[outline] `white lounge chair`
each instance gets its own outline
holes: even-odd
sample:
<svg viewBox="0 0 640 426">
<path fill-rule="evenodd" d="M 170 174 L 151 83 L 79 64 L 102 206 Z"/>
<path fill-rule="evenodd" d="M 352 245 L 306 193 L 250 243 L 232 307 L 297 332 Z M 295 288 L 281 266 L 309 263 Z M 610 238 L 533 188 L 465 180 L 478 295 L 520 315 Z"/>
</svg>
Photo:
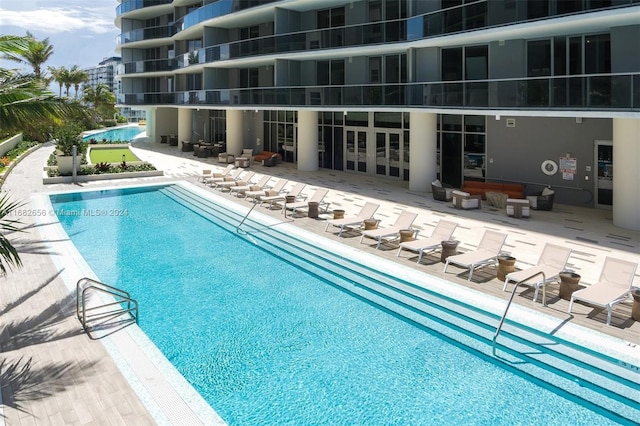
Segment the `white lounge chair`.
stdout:
<svg viewBox="0 0 640 426">
<path fill-rule="evenodd" d="M 275 203 L 276 204 L 280 202 L 284 202 L 287 196 L 292 196 L 296 198 L 301 197 L 302 192 L 307 185 L 303 183 L 297 183 L 290 191 L 276 195 L 270 196 L 265 195 L 260 197 L 261 206 L 264 203 L 269 203 L 269 209 L 271 209 Z"/>
<path fill-rule="evenodd" d="M 535 289 L 533 301 L 537 301 L 539 289 L 549 282 L 554 281 L 565 268 L 567 262 L 572 250 L 570 248 L 548 243 L 546 243 L 538 261 L 535 266 L 507 274 L 504 282 L 503 291 L 506 291 L 509 281 L 516 283 L 522 280 L 521 284 Z M 522 281 L 523 280 L 537 273 L 544 273 L 544 280 L 541 274 L 533 278 L 533 281 Z"/>
<path fill-rule="evenodd" d="M 579 300 L 598 307 L 607 308 L 607 325 L 610 325 L 613 306 L 627 299 L 631 291 L 634 277 L 638 264 L 633 262 L 610 257 L 606 257 L 598 282 L 595 283 L 581 290 L 575 291 L 571 297 L 568 313 L 571 313 L 574 300 Z"/>
<path fill-rule="evenodd" d="M 200 182 L 205 182 L 206 179 L 213 177 L 211 169 L 203 169 L 201 174 L 199 176 L 197 181 Z"/>
<path fill-rule="evenodd" d="M 489 264 L 495 263 L 505 241 L 507 237 L 506 234 L 490 230 L 486 230 L 476 250 L 460 254 L 447 257 L 444 269 L 445 274 L 450 263 L 464 268 L 469 269 L 469 276 L 468 280 L 471 281 L 473 273 L 475 269 Z"/>
<path fill-rule="evenodd" d="M 266 186 L 259 190 L 251 190 L 245 192 L 245 199 L 250 198 L 254 203 L 262 196 L 273 196 L 278 195 L 281 193 L 288 182 L 286 179 L 279 179 L 274 186 L 270 188 L 266 187 Z"/>
<path fill-rule="evenodd" d="M 418 214 L 407 211 L 402 211 L 392 226 L 385 228 L 380 228 L 372 230 L 363 231 L 361 237 L 360 242 L 361 244 L 365 237 L 372 238 L 377 241 L 376 249 L 378 249 L 383 240 L 398 239 L 401 230 L 410 229 L 417 215 Z"/>
<path fill-rule="evenodd" d="M 338 235 L 339 238 L 342 232 L 347 228 L 359 227 L 363 226 L 365 220 L 371 219 L 379 207 L 379 204 L 372 203 L 367 201 L 356 216 L 347 217 L 340 219 L 335 219 L 327 221 L 325 232 L 326 232 L 329 226 L 334 226 L 340 228 Z"/>
<path fill-rule="evenodd" d="M 220 172 L 215 172 L 211 173 L 211 176 L 204 179 L 204 183 L 207 184 L 213 183 L 214 179 L 222 179 L 227 176 L 231 176 L 230 175 L 234 168 L 234 164 L 231 164 L 226 167 Z"/>
<path fill-rule="evenodd" d="M 244 196 L 247 191 L 254 187 L 259 187 L 261 188 L 265 186 L 272 177 L 268 175 L 264 175 L 258 182 L 254 183 L 249 183 L 246 185 L 237 185 L 230 188 L 230 193 L 236 193 L 236 197 Z"/>
<path fill-rule="evenodd" d="M 219 182 L 215 183 L 215 187 L 221 191 L 225 191 L 225 189 L 229 189 L 234 186 L 243 186 L 248 185 L 248 182 L 252 179 L 255 174 L 256 173 L 252 171 L 248 171 L 243 175 L 241 175 L 236 178 L 232 180 L 228 180 L 223 182 Z"/>
<path fill-rule="evenodd" d="M 417 263 L 420 263 L 425 252 L 428 253 L 441 248 L 442 241 L 450 240 L 452 235 L 458 224 L 451 221 L 441 219 L 436 225 L 432 232 L 431 236 L 427 238 L 404 242 L 400 243 L 397 255 L 399 257 L 402 249 L 419 253 Z"/>
<path fill-rule="evenodd" d="M 239 177 L 245 170 L 241 168 L 237 168 L 221 177 L 213 177 L 206 180 L 206 182 L 209 186 L 216 187 L 219 183 L 227 181 L 233 181 L 239 178 Z"/>
<path fill-rule="evenodd" d="M 319 207 L 325 211 L 328 209 L 329 203 L 323 201 L 329 190 L 322 188 L 318 188 L 314 193 L 309 199 L 305 201 L 289 203 L 285 203 L 284 206 L 287 210 L 291 210 L 294 214 L 302 210 L 308 210 L 308 203 L 313 202 L 319 203 Z"/>
</svg>

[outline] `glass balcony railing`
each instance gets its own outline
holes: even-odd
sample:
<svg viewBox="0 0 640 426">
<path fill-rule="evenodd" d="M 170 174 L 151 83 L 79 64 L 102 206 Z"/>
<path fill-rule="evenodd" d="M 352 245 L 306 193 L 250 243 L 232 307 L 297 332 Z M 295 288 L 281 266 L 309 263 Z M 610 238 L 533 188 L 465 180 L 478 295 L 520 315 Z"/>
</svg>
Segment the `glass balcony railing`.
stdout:
<svg viewBox="0 0 640 426">
<path fill-rule="evenodd" d="M 219 1 L 206 5 L 185 15 L 183 21 L 182 30 L 192 27 L 205 21 L 250 8 L 275 2 L 280 0 L 263 0 L 259 1 L 253 0 L 219 0 Z"/>
<path fill-rule="evenodd" d="M 326 107 L 339 109 L 343 107 L 385 107 L 438 108 L 488 110 L 502 109 L 527 110 L 584 110 L 640 112 L 640 73 L 630 74 L 603 75 L 453 82 L 444 82 L 343 86 L 279 87 L 207 90 L 199 90 L 162 94 L 147 94 L 127 95 L 126 104 L 134 105 L 158 103 L 181 105 L 237 106 L 245 107 L 262 106 L 273 106 Z M 167 102 L 150 102 L 150 97 Z"/>
<path fill-rule="evenodd" d="M 123 33 L 118 38 L 118 44 L 123 44 L 140 41 L 163 38 L 169 38 L 176 34 L 177 31 L 173 25 L 165 25 L 161 26 L 142 28 Z"/>
<path fill-rule="evenodd" d="M 317 30 L 280 35 L 269 36 L 227 43 L 204 48 L 185 54 L 185 58 L 179 60 L 178 69 L 191 65 L 225 60 L 252 57 L 277 53 L 298 52 L 313 49 L 325 49 L 397 42 L 405 41 L 404 21 L 392 21 L 384 24 L 380 23 L 322 30 Z M 192 57 L 197 55 L 197 61 Z M 192 55 L 189 61 L 188 55 Z"/>
<path fill-rule="evenodd" d="M 148 72 L 154 72 L 171 71 L 176 68 L 176 59 L 160 59 L 158 60 L 145 60 L 130 62 L 124 64 L 124 73 L 127 74 L 143 73 Z"/>
<path fill-rule="evenodd" d="M 139 9 L 147 7 L 162 5 L 171 4 L 173 0 L 126 0 L 119 4 L 116 8 L 116 17 L 126 13 Z"/>
</svg>

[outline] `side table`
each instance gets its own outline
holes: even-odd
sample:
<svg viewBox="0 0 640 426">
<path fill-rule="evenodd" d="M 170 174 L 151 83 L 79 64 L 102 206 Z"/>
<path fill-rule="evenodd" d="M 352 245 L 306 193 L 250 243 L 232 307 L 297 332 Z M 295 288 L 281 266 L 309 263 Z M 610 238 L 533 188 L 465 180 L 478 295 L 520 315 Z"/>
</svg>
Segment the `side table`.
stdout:
<svg viewBox="0 0 640 426">
<path fill-rule="evenodd" d="M 413 241 L 415 238 L 416 231 L 412 229 L 404 229 L 399 231 L 400 237 L 400 242 L 404 242 Z"/>
<path fill-rule="evenodd" d="M 516 258 L 511 256 L 502 255 L 497 257 L 498 263 L 497 278 L 501 281 L 505 281 L 506 275 L 510 273 L 515 271 L 515 266 Z"/>
<path fill-rule="evenodd" d="M 579 286 L 578 284 L 581 277 L 579 274 L 572 272 L 568 271 L 564 271 L 559 274 L 560 279 L 559 294 L 562 299 L 566 300 L 570 300 L 573 293 L 577 290 Z"/>
<path fill-rule="evenodd" d="M 631 294 L 634 300 L 632 306 L 632 313 L 631 315 L 633 320 L 640 321 L 640 288 L 636 288 L 635 290 L 631 292 Z"/>
<path fill-rule="evenodd" d="M 369 219 L 365 219 L 364 222 L 364 230 L 372 230 L 377 228 L 378 220 L 371 218 Z"/>
<path fill-rule="evenodd" d="M 460 241 L 454 240 L 446 240 L 441 242 L 442 247 L 441 254 L 441 262 L 444 263 L 446 262 L 446 258 L 450 256 L 458 254 L 457 253 L 457 249 L 459 242 Z"/>
<path fill-rule="evenodd" d="M 319 216 L 319 202 L 308 202 L 308 215 L 307 213 L 308 218 L 318 218 Z"/>
</svg>

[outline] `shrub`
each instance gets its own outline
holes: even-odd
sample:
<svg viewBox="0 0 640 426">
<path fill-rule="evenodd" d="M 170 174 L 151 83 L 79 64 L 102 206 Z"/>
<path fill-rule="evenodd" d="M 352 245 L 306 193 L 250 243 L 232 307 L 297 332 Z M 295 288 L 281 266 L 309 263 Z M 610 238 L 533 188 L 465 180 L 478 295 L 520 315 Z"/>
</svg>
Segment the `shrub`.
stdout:
<svg viewBox="0 0 640 426">
<path fill-rule="evenodd" d="M 105 162 L 101 162 L 94 165 L 96 175 L 97 174 L 110 173 L 111 166 L 110 163 Z"/>
<path fill-rule="evenodd" d="M 73 145 L 76 145 L 77 149 L 77 154 L 83 157 L 87 149 L 87 145 L 82 140 L 81 136 L 82 128 L 77 123 L 69 122 L 57 128 L 54 134 L 54 137 L 56 141 L 56 148 L 63 156 L 71 156 L 72 154 Z"/>
</svg>

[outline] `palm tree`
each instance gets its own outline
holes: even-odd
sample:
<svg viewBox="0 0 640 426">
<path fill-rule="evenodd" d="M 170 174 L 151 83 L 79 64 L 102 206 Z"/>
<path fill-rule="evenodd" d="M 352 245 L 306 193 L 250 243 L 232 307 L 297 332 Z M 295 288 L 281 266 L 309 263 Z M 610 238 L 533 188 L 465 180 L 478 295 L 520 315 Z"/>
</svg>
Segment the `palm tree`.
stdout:
<svg viewBox="0 0 640 426">
<path fill-rule="evenodd" d="M 86 86 L 84 90 L 84 101 L 94 106 L 95 117 L 111 118 L 115 112 L 115 95 L 110 90 L 108 85 L 102 83 L 94 87 L 90 86 Z"/>
<path fill-rule="evenodd" d="M 53 45 L 51 45 L 48 37 L 42 40 L 38 40 L 29 32 L 27 32 L 26 40 L 27 44 L 27 50 L 22 49 L 20 52 L 5 52 L 3 58 L 9 60 L 28 64 L 32 67 L 36 78 L 41 78 L 41 67 L 53 54 Z"/>
<path fill-rule="evenodd" d="M 78 106 L 64 101 L 56 97 L 46 86 L 42 79 L 32 74 L 23 75 L 14 70 L 0 69 L 0 130 L 4 132 L 20 131 L 34 129 L 44 121 L 60 120 L 70 113 L 78 111 Z M 20 55 L 27 50 L 30 42 L 26 37 L 6 36 L 0 36 L 0 54 Z"/>
<path fill-rule="evenodd" d="M 22 262 L 16 249 L 6 236 L 7 233 L 16 232 L 22 232 L 18 227 L 21 223 L 19 220 L 9 219 L 15 210 L 22 206 L 21 203 L 10 201 L 8 194 L 4 194 L 0 199 L 0 273 L 6 274 L 7 268 L 18 267 L 22 267 Z"/>
<path fill-rule="evenodd" d="M 75 64 L 69 72 L 69 79 L 74 86 L 75 91 L 74 98 L 77 99 L 80 84 L 85 82 L 89 80 L 89 76 L 87 72 L 80 69 Z"/>
<path fill-rule="evenodd" d="M 49 70 L 54 81 L 56 81 L 59 85 L 59 97 L 62 97 L 62 87 L 67 78 L 68 72 L 67 68 L 63 66 L 59 67 L 48 67 Z"/>
</svg>

